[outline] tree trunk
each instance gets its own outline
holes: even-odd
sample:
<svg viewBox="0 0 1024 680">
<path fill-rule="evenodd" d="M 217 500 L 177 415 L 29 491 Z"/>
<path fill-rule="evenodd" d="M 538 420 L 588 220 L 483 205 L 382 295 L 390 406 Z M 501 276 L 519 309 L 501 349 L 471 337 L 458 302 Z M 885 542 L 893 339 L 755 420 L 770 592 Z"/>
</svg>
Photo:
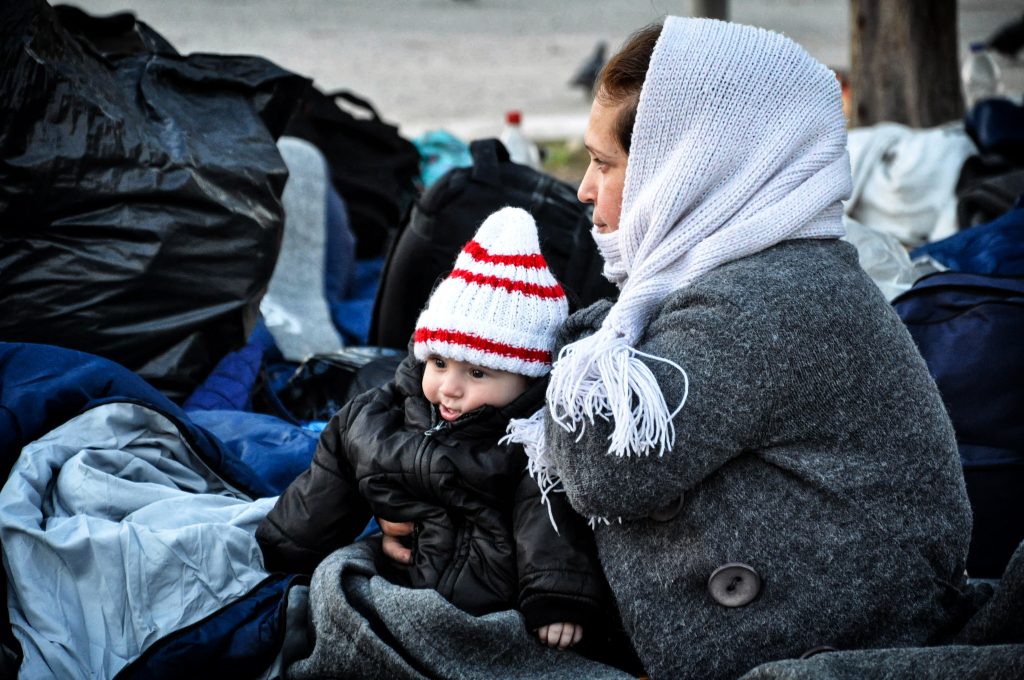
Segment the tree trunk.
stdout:
<svg viewBox="0 0 1024 680">
<path fill-rule="evenodd" d="M 697 17 L 704 17 L 723 20 L 728 20 L 728 0 L 692 0 L 692 4 L 691 15 Z"/>
<path fill-rule="evenodd" d="M 959 73 L 956 0 L 851 0 L 851 84 L 853 103 L 851 110 L 853 127 L 884 121 L 900 122 L 913 127 L 930 127 L 961 118 L 964 112 Z"/>
</svg>

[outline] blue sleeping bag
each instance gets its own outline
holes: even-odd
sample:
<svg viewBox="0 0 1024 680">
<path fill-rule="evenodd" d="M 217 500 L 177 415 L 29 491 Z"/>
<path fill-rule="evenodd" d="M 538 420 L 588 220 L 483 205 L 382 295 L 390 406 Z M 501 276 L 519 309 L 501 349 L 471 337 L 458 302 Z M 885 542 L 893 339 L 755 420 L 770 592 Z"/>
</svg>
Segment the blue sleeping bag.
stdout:
<svg viewBox="0 0 1024 680">
<path fill-rule="evenodd" d="M 45 345 L 0 343 L 0 463 L 8 474 L 24 446 L 35 442 L 73 418 L 121 403 L 142 406 L 165 417 L 209 470 L 253 499 L 276 494 L 274 486 L 255 473 L 231 447 L 191 421 L 188 415 L 133 373 L 112 362 L 86 353 Z M 211 612 L 195 623 L 151 643 L 144 653 L 121 671 L 123 677 L 163 677 L 170 673 L 204 677 L 212 672 L 233 675 L 243 671 L 251 674 L 267 667 L 277 653 L 283 634 L 283 608 L 288 587 L 303 580 L 280 574 L 268 576 L 218 611 Z M 19 649 L 5 616 L 0 629 L 0 642 L 13 651 Z M 31 575 L 24 562 L 4 565 L 7 569 L 19 569 L 19 578 L 45 579 L 46 574 Z M 0 594 L 7 593 L 5 572 L 4 584 L 0 584 Z M 107 443 L 98 441 L 100 456 Z"/>
</svg>

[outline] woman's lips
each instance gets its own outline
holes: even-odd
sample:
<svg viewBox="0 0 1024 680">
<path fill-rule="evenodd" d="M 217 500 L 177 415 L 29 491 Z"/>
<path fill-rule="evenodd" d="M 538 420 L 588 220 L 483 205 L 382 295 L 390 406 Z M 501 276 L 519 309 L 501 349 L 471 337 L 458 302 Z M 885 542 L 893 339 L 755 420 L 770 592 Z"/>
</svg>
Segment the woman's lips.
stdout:
<svg viewBox="0 0 1024 680">
<path fill-rule="evenodd" d="M 460 412 L 449 408 L 443 405 L 439 405 L 440 414 L 443 419 L 447 421 L 452 421 L 458 418 Z"/>
</svg>

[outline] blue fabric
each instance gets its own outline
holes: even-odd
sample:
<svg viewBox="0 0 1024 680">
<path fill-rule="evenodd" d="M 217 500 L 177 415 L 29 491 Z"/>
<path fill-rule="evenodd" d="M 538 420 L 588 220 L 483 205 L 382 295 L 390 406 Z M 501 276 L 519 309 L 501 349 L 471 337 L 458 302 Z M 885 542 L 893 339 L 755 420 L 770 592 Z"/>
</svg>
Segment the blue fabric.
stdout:
<svg viewBox="0 0 1024 680">
<path fill-rule="evenodd" d="M 380 533 L 381 530 L 377 521 L 376 517 L 371 517 L 367 525 L 361 533 L 356 537 L 355 541 L 363 540 L 363 539 L 375 534 Z"/>
<path fill-rule="evenodd" d="M 309 468 L 320 436 L 328 421 L 311 421 L 300 427 L 269 415 L 228 411 L 190 412 L 194 422 L 216 436 L 280 494 L 300 474 Z M 360 540 L 381 531 L 375 518 L 371 518 L 367 526 L 355 540 Z"/>
<path fill-rule="evenodd" d="M 937 383 L 954 425 L 963 465 L 969 467 L 1013 464 L 1024 465 L 1024 353 L 1021 349 L 1024 338 L 1024 278 L 1008 278 L 952 272 L 941 272 L 922 278 L 911 289 L 894 300 L 894 307 L 907 326 Z"/>
<path fill-rule="evenodd" d="M 356 274 L 348 299 L 330 303 L 331 314 L 335 325 L 348 345 L 362 346 L 367 344 L 374 303 L 385 261 L 384 257 L 356 261 Z"/>
<path fill-rule="evenodd" d="M 421 155 L 420 165 L 421 179 L 425 188 L 430 186 L 450 170 L 454 168 L 471 166 L 473 161 L 469 145 L 445 130 L 432 130 L 424 133 L 412 140 Z"/>
<path fill-rule="evenodd" d="M 1005 98 L 992 98 L 979 101 L 965 116 L 965 131 L 973 139 L 982 154 L 996 154 L 1015 163 L 1024 160 L 1024 106 Z"/>
<path fill-rule="evenodd" d="M 341 333 L 347 346 L 358 346 L 367 344 L 374 302 L 371 298 L 370 300 L 346 300 L 331 305 L 331 314 L 336 327 Z"/>
<path fill-rule="evenodd" d="M 78 414 L 97 405 L 113 401 L 130 401 L 144 404 L 166 416 L 177 424 L 190 444 L 211 468 L 227 481 L 253 497 L 274 496 L 274 490 L 262 480 L 236 455 L 203 429 L 193 424 L 183 410 L 126 368 L 98 356 L 54 346 L 28 343 L 0 343 L 0 465 L 5 476 L 23 447 Z"/>
<path fill-rule="evenodd" d="M 230 353 L 221 359 L 207 378 L 184 402 L 183 407 L 188 411 L 227 409 L 243 411 L 250 411 L 252 406 L 251 395 L 259 375 L 264 353 L 263 348 L 257 343 L 251 342 L 239 350 Z"/>
<path fill-rule="evenodd" d="M 280 494 L 301 473 L 309 467 L 318 441 L 318 434 L 270 415 L 227 410 L 189 412 L 193 422 L 210 432 L 247 465 L 271 488 L 274 494 Z"/>
<path fill-rule="evenodd" d="M 1024 276 L 1024 209 L 1017 207 L 990 223 L 971 227 L 945 239 L 921 246 L 911 253 L 912 258 L 927 255 L 949 268 L 958 272 L 1007 276 Z"/>
<path fill-rule="evenodd" d="M 285 407 L 276 400 L 277 393 L 283 388 L 299 366 L 298 363 L 286 361 L 268 329 L 262 316 L 260 316 L 249 339 L 249 343 L 259 346 L 263 350 L 266 385 L 265 396 L 275 402 L 276 414 L 282 417 L 290 417 Z"/>
<path fill-rule="evenodd" d="M 207 618 L 158 641 L 140 657 L 117 674 L 118 680 L 140 679 L 183 678 L 194 680 L 201 678 L 255 678 L 265 671 L 279 651 L 284 631 L 282 607 L 286 606 L 286 591 L 298 578 L 274 575 L 246 595 Z"/>
<path fill-rule="evenodd" d="M 272 335 L 266 325 L 265 319 L 260 314 L 247 342 L 261 348 L 266 362 L 275 362 L 284 360 L 282 355 Z"/>
<path fill-rule="evenodd" d="M 115 363 L 93 355 L 54 346 L 22 343 L 0 343 L 0 460 L 5 476 L 23 447 L 82 412 L 108 402 L 127 401 L 145 404 L 173 421 L 194 450 L 224 479 L 254 497 L 275 495 L 279 489 L 261 479 L 243 461 L 241 456 L 194 422 L 174 403 L 133 373 Z M 200 622 L 157 643 L 139 661 L 126 668 L 118 677 L 254 677 L 267 666 L 280 646 L 282 601 L 289 580 L 275 575 L 242 598 Z"/>
<path fill-rule="evenodd" d="M 329 305 L 350 297 L 356 274 L 355 257 L 356 239 L 350 227 L 350 221 L 343 200 L 333 186 L 329 184 L 327 188 L 325 261 L 324 265 L 325 295 Z"/>
</svg>

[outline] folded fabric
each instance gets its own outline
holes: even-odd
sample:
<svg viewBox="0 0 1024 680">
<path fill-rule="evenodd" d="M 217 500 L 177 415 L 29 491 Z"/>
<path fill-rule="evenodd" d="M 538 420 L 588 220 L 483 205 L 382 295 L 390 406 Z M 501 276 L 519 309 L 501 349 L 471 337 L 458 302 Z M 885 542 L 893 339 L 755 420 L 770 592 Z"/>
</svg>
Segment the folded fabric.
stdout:
<svg viewBox="0 0 1024 680">
<path fill-rule="evenodd" d="M 948 268 L 959 272 L 1003 276 L 1024 276 L 1024 208 L 1017 207 L 988 224 L 971 227 L 945 239 L 921 246 L 912 252 L 912 257 L 929 256 Z"/>
<path fill-rule="evenodd" d="M 317 567 L 310 586 L 309 637 L 315 644 L 288 667 L 287 677 L 293 680 L 338 678 L 340 668 L 344 677 L 387 678 L 394 680 L 423 680 L 427 678 L 455 678 L 487 680 L 494 678 L 524 679 L 587 678 L 593 680 L 627 680 L 633 676 L 575 653 L 543 646 L 526 630 L 520 613 L 511 609 L 476 618 L 456 608 L 434 590 L 407 588 L 391 584 L 377 574 L 380 555 L 379 541 L 369 539 L 336 551 Z"/>
<path fill-rule="evenodd" d="M 250 592 L 268 577 L 253 533 L 277 498 L 252 499 L 229 484 L 204 463 L 176 423 L 142 404 L 114 401 L 92 408 L 25 447 L 0 494 L 0 542 L 8 575 L 8 606 L 12 627 L 24 654 L 20 672 L 23 677 L 110 678 L 156 641 L 202 619 Z"/>
</svg>

